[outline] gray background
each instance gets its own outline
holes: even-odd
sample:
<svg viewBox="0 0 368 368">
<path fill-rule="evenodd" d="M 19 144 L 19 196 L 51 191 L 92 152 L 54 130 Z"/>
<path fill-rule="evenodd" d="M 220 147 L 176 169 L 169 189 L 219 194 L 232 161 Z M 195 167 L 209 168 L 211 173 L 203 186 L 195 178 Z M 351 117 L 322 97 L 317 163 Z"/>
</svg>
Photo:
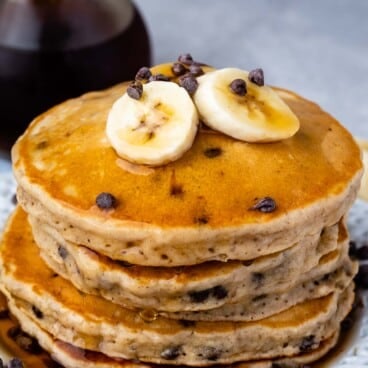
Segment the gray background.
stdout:
<svg viewBox="0 0 368 368">
<path fill-rule="evenodd" d="M 356 135 L 368 138 L 368 0 L 163 0 L 135 0 L 142 13 L 151 32 L 154 49 L 154 62 L 159 63 L 172 60 L 182 52 L 191 52 L 194 58 L 217 67 L 236 66 L 247 70 L 257 67 L 264 68 L 266 83 L 291 89 L 304 96 L 317 102 L 336 117 Z"/>
</svg>

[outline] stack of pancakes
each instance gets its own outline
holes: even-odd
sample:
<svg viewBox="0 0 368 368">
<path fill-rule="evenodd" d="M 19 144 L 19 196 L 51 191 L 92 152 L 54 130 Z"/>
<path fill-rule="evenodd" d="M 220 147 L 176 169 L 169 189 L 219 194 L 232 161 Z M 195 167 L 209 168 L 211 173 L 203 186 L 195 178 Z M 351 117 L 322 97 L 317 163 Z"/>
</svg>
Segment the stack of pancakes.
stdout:
<svg viewBox="0 0 368 368">
<path fill-rule="evenodd" d="M 334 346 L 339 334 L 340 324 L 350 310 L 354 299 L 353 279 L 358 267 L 348 256 L 348 235 L 344 218 L 356 197 L 362 170 L 359 149 L 349 133 L 316 105 L 288 91 L 276 90 L 298 117 L 301 124 L 299 132 L 290 139 L 268 144 L 244 143 L 206 128 L 200 130 L 191 149 L 179 160 L 157 168 L 142 167 L 119 159 L 105 137 L 105 126 L 107 115 L 114 101 L 124 93 L 126 84 L 105 91 L 92 93 L 63 103 L 37 118 L 13 148 L 13 166 L 18 185 L 18 207 L 8 223 L 1 244 L 1 289 L 7 297 L 10 310 L 26 332 L 37 338 L 41 346 L 65 367 L 142 367 L 154 364 L 200 366 L 224 364 L 245 367 L 266 367 L 308 363 L 318 359 Z M 95 204 L 99 193 L 108 193 L 116 197 L 116 207 L 102 210 Z M 255 205 L 265 198 L 271 198 L 277 207 L 271 212 L 264 212 Z"/>
</svg>

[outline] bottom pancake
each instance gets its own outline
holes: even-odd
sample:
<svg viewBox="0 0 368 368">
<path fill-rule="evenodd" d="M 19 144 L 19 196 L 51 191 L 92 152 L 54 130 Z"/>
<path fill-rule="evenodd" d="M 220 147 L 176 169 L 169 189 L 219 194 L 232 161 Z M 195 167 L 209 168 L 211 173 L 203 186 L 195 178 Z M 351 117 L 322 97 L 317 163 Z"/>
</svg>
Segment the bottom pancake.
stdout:
<svg viewBox="0 0 368 368">
<path fill-rule="evenodd" d="M 343 292 L 336 291 L 322 298 L 308 300 L 271 317 L 254 322 L 192 322 L 168 319 L 148 313 L 144 314 L 131 311 L 96 296 L 85 294 L 79 291 L 68 281 L 63 279 L 49 269 L 39 256 L 39 250 L 34 241 L 26 214 L 18 209 L 8 223 L 2 240 L 1 253 L 1 287 L 11 304 L 44 330 L 64 341 L 83 349 L 101 352 L 114 358 L 135 359 L 151 363 L 202 366 L 217 364 L 226 364 L 249 360 L 272 359 L 282 356 L 294 356 L 317 348 L 327 339 L 335 335 L 342 321 L 350 310 L 354 299 L 353 283 Z"/>
<path fill-rule="evenodd" d="M 14 315 L 18 320 L 21 325 L 23 330 L 36 338 L 41 346 L 50 354 L 53 359 L 61 364 L 66 368 L 159 368 L 161 366 L 137 361 L 130 361 L 122 359 L 115 359 L 101 353 L 81 349 L 54 337 L 44 330 L 34 321 L 25 314 L 10 301 L 10 307 Z M 300 367 L 318 360 L 334 347 L 337 343 L 339 332 L 336 332 L 333 336 L 321 342 L 318 348 L 298 355 L 287 357 L 279 357 L 272 360 L 262 360 L 245 362 L 241 362 L 225 366 L 228 368 L 272 368 L 278 365 L 280 367 Z M 165 365 L 164 367 L 168 368 L 171 366 Z"/>
</svg>

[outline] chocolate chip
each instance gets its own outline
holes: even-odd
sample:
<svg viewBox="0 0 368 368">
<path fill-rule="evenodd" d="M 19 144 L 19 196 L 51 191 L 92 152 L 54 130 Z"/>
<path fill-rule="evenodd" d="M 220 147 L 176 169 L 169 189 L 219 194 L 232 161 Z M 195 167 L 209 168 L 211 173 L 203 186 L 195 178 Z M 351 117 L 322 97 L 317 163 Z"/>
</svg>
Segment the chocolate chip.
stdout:
<svg viewBox="0 0 368 368">
<path fill-rule="evenodd" d="M 200 76 L 204 74 L 204 72 L 200 65 L 196 63 L 192 63 L 189 68 L 190 73 L 194 75 L 195 76 Z"/>
<path fill-rule="evenodd" d="M 170 78 L 167 76 L 163 74 L 155 74 L 157 75 L 153 75 L 149 78 L 149 82 L 156 81 L 163 81 L 167 82 L 170 81 Z"/>
<path fill-rule="evenodd" d="M 172 67 L 171 69 L 174 75 L 176 76 L 180 76 L 186 73 L 188 70 L 183 64 L 176 62 L 175 62 Z"/>
<path fill-rule="evenodd" d="M 213 289 L 212 295 L 217 299 L 220 300 L 226 298 L 228 296 L 228 292 L 223 286 L 219 285 L 217 287 L 216 285 Z"/>
<path fill-rule="evenodd" d="M 313 348 L 315 344 L 315 337 L 314 335 L 310 335 L 304 338 L 303 339 L 299 348 L 300 350 L 300 352 L 304 353 L 308 352 L 313 349 Z"/>
<path fill-rule="evenodd" d="M 180 55 L 179 54 L 178 60 L 179 62 L 187 65 L 191 65 L 193 62 L 193 58 L 190 53 L 185 53 Z"/>
<path fill-rule="evenodd" d="M 212 147 L 214 148 L 209 148 L 205 149 L 204 154 L 206 157 L 210 158 L 214 158 L 220 156 L 222 153 L 222 149 L 218 147 Z"/>
<path fill-rule="evenodd" d="M 226 298 L 228 294 L 228 291 L 221 285 L 219 285 L 212 288 L 206 289 L 204 290 L 191 292 L 188 294 L 191 300 L 191 302 L 195 303 L 199 303 L 203 302 L 211 296 L 218 300 L 220 300 Z"/>
<path fill-rule="evenodd" d="M 48 146 L 48 142 L 46 141 L 42 141 L 38 143 L 36 147 L 36 149 L 37 149 L 41 150 L 46 148 Z"/>
<path fill-rule="evenodd" d="M 66 259 L 68 255 L 68 252 L 66 248 L 60 245 L 58 247 L 58 252 L 59 256 L 63 259 Z"/>
<path fill-rule="evenodd" d="M 160 355 L 161 357 L 162 358 L 168 360 L 173 360 L 177 358 L 182 352 L 182 350 L 180 346 L 170 346 L 172 347 L 168 347 L 162 351 Z"/>
<path fill-rule="evenodd" d="M 21 333 L 21 330 L 19 326 L 13 326 L 10 328 L 9 329 L 7 333 L 8 337 L 12 338 L 13 339 L 19 334 Z"/>
<path fill-rule="evenodd" d="M 204 225 L 208 223 L 209 221 L 208 217 L 204 215 L 199 217 L 196 217 L 194 220 L 195 223 L 200 225 Z"/>
<path fill-rule="evenodd" d="M 133 99 L 138 100 L 142 97 L 143 91 L 143 87 L 142 83 L 138 81 L 134 81 L 128 86 L 127 91 L 128 96 L 132 98 Z"/>
<path fill-rule="evenodd" d="M 363 260 L 367 260 L 368 258 L 368 245 L 364 245 L 356 249 L 356 255 L 358 259 Z"/>
<path fill-rule="evenodd" d="M 12 199 L 11 197 L 11 201 L 13 205 L 17 205 L 18 202 L 16 194 L 13 194 Z"/>
<path fill-rule="evenodd" d="M 115 197 L 111 194 L 106 192 L 101 192 L 96 198 L 96 202 L 97 206 L 101 209 L 110 209 L 114 208 L 117 204 L 117 201 Z"/>
<path fill-rule="evenodd" d="M 8 368 L 24 368 L 23 362 L 18 358 L 11 358 L 13 359 L 9 360 L 8 364 Z"/>
<path fill-rule="evenodd" d="M 252 273 L 252 282 L 256 283 L 257 284 L 263 283 L 261 282 L 263 281 L 265 277 L 263 273 L 255 272 L 256 273 Z"/>
<path fill-rule="evenodd" d="M 192 303 L 201 303 L 208 299 L 210 295 L 211 289 L 204 289 L 206 290 L 197 291 L 193 291 L 188 293 L 189 296 Z"/>
<path fill-rule="evenodd" d="M 368 264 L 363 264 L 365 265 L 360 265 L 358 273 L 355 277 L 355 281 L 358 287 L 365 289 L 368 289 Z"/>
<path fill-rule="evenodd" d="M 183 194 L 183 190 L 182 185 L 177 184 L 170 186 L 170 195 L 175 196 L 179 196 Z"/>
<path fill-rule="evenodd" d="M 120 266 L 126 268 L 133 267 L 134 265 L 128 262 L 120 260 L 116 260 L 115 262 Z"/>
<path fill-rule="evenodd" d="M 247 87 L 246 82 L 242 79 L 236 79 L 232 81 L 229 86 L 232 92 L 240 96 L 245 96 L 247 92 Z"/>
<path fill-rule="evenodd" d="M 32 354 L 39 354 L 42 350 L 38 343 L 36 339 L 33 338 L 27 334 L 22 331 L 19 326 L 14 326 L 8 330 L 8 336 L 16 342 L 19 346 L 19 347 L 28 352 Z"/>
<path fill-rule="evenodd" d="M 267 296 L 267 294 L 261 294 L 252 298 L 252 301 L 256 302 L 266 298 Z"/>
<path fill-rule="evenodd" d="M 248 78 L 249 80 L 259 86 L 263 86 L 264 84 L 264 73 L 262 69 L 260 68 L 258 68 L 253 70 L 249 73 Z"/>
<path fill-rule="evenodd" d="M 221 353 L 217 348 L 210 346 L 208 346 L 203 348 L 203 353 L 200 355 L 202 356 L 209 361 L 216 361 L 220 358 L 221 354 Z"/>
<path fill-rule="evenodd" d="M 38 319 L 42 319 L 43 317 L 43 315 L 42 311 L 35 306 L 33 304 L 32 309 L 32 310 L 35 315 Z"/>
<path fill-rule="evenodd" d="M 195 321 L 187 320 L 179 320 L 178 322 L 184 327 L 193 327 L 197 324 L 196 323 Z"/>
<path fill-rule="evenodd" d="M 243 261 L 242 264 L 247 267 L 251 266 L 252 265 L 254 261 L 252 260 L 245 260 L 247 261 Z"/>
<path fill-rule="evenodd" d="M 141 67 L 138 71 L 135 77 L 136 80 L 148 80 L 151 76 L 152 74 L 149 68 L 147 67 Z"/>
<path fill-rule="evenodd" d="M 180 78 L 179 79 L 179 85 L 185 89 L 190 94 L 188 95 L 192 95 L 194 94 L 198 87 L 198 83 L 196 79 L 193 75 L 189 74 L 186 74 Z"/>
<path fill-rule="evenodd" d="M 257 210 L 264 213 L 269 213 L 275 211 L 276 207 L 277 207 L 276 204 L 275 200 L 270 197 L 265 197 L 261 199 L 255 204 L 255 205 L 250 208 L 250 210 Z"/>
</svg>

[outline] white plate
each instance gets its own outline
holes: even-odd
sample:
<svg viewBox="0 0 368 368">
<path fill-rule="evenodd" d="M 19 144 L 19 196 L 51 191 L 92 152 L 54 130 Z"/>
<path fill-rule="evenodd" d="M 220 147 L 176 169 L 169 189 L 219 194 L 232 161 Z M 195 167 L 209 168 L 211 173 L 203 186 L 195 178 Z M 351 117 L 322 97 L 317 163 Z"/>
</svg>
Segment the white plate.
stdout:
<svg viewBox="0 0 368 368">
<path fill-rule="evenodd" d="M 352 340 L 341 354 L 337 355 L 329 365 L 334 368 L 361 368 L 368 367 L 368 309 L 364 308 L 360 322 L 356 329 L 355 336 L 350 339 Z M 368 244 L 368 202 L 357 200 L 350 213 L 348 224 L 352 241 L 356 241 L 357 245 Z M 15 191 L 15 183 L 12 175 L 8 172 L 0 172 L 0 232 L 7 218 L 14 207 L 12 201 Z M 8 354 L 0 344 L 0 354 L 8 358 Z M 364 304 L 368 306 L 368 293 L 363 294 Z"/>
</svg>

